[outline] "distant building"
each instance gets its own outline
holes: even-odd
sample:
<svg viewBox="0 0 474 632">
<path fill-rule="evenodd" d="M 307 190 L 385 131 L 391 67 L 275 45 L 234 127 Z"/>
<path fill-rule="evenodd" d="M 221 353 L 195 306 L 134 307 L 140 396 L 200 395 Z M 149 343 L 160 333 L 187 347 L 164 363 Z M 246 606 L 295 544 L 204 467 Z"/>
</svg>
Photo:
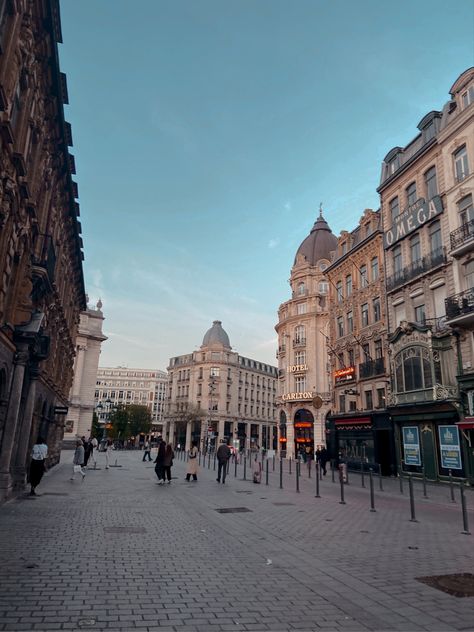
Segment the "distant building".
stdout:
<svg viewBox="0 0 474 632">
<path fill-rule="evenodd" d="M 112 406 L 122 404 L 122 405 L 137 404 L 147 406 L 150 411 L 152 419 L 152 432 L 156 434 L 162 433 L 165 398 L 168 377 L 166 372 L 160 370 L 123 367 L 98 367 L 94 398 L 96 407 L 99 402 L 104 407 L 99 416 L 100 420 L 104 421 Z"/>
<path fill-rule="evenodd" d="M 277 374 L 277 367 L 241 356 L 231 348 L 229 338 L 217 319 L 204 336 L 200 349 L 189 354 L 171 358 L 168 369 L 169 379 L 164 434 L 171 443 L 184 445 L 188 450 L 193 440 L 204 450 L 216 448 L 221 441 L 230 440 L 237 449 L 251 449 L 257 446 L 272 449 L 276 446 L 275 402 Z"/>
<path fill-rule="evenodd" d="M 293 457 L 302 450 L 314 453 L 317 446 L 325 444 L 325 419 L 331 408 L 330 369 L 327 342 L 329 338 L 329 284 L 324 274 L 331 261 L 331 255 L 337 246 L 337 241 L 321 212 L 310 233 L 301 244 L 296 254 L 290 277 L 291 298 L 280 305 L 278 313 L 279 322 L 275 327 L 278 335 L 278 349 L 277 353 L 279 370 L 277 409 L 280 448 L 287 457 Z"/>
<path fill-rule="evenodd" d="M 104 319 L 101 309 L 103 304 L 99 301 L 95 309 L 89 307 L 80 314 L 80 319 L 76 341 L 76 352 L 73 384 L 70 394 L 70 403 L 65 428 L 64 439 L 73 439 L 78 436 L 84 436 L 88 437 L 91 433 L 93 414 L 95 407 L 95 392 L 101 345 L 107 338 L 102 331 L 102 327 Z"/>
</svg>

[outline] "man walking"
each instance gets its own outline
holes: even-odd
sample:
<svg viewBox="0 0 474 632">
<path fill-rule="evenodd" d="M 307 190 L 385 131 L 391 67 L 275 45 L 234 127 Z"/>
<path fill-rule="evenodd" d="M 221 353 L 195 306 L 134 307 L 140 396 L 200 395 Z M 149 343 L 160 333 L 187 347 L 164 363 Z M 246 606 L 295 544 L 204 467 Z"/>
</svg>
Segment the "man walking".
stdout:
<svg viewBox="0 0 474 632">
<path fill-rule="evenodd" d="M 152 462 L 151 453 L 151 442 L 148 440 L 147 440 L 144 445 L 144 453 L 142 461 L 145 462 L 147 457 L 148 457 L 148 461 Z"/>
<path fill-rule="evenodd" d="M 222 484 L 225 484 L 225 480 L 227 471 L 227 466 L 231 453 L 228 443 L 227 442 L 220 445 L 217 451 L 218 467 L 218 471 L 217 482 L 220 483 L 221 481 L 221 475 L 222 477 Z"/>
</svg>

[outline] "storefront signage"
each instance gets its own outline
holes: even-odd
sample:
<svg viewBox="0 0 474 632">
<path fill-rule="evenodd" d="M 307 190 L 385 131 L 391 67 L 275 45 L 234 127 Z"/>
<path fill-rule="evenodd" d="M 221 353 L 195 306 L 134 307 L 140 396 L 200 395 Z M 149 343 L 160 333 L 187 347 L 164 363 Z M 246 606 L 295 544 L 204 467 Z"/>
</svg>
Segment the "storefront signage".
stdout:
<svg viewBox="0 0 474 632">
<path fill-rule="evenodd" d="M 441 462 L 441 468 L 462 470 L 461 457 L 459 435 L 457 426 L 454 425 L 438 426 L 440 446 Z"/>
<path fill-rule="evenodd" d="M 314 396 L 312 392 L 296 392 L 292 393 L 282 394 L 282 400 L 285 401 L 309 400 L 313 399 L 313 395 Z"/>
<path fill-rule="evenodd" d="M 287 373 L 291 373 L 304 372 L 308 370 L 307 365 L 305 364 L 299 364 L 297 365 L 291 365 L 287 367 Z"/>
<path fill-rule="evenodd" d="M 404 462 L 406 465 L 421 466 L 421 454 L 419 438 L 419 432 L 418 427 L 414 426 L 414 427 L 402 427 L 403 436 L 403 440 Z"/>
<path fill-rule="evenodd" d="M 338 384 L 353 380 L 355 379 L 355 366 L 347 367 L 335 371 L 334 373 L 335 383 Z"/>
<path fill-rule="evenodd" d="M 384 239 L 384 249 L 389 248 L 409 234 L 416 230 L 434 217 L 440 214 L 443 210 L 442 202 L 440 196 L 435 196 L 427 203 L 423 197 L 419 199 L 402 213 L 396 217 L 393 226 L 385 232 Z"/>
</svg>

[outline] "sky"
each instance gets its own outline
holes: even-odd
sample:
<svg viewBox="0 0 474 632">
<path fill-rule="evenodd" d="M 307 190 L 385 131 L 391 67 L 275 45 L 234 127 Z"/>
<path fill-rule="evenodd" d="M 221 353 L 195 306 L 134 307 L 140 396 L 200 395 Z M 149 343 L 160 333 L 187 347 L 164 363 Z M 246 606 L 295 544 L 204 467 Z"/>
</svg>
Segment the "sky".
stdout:
<svg viewBox="0 0 474 632">
<path fill-rule="evenodd" d="M 442 108 L 457 77 L 474 63 L 474 0 L 396 0 L 120 0 L 61 0 L 63 43 L 60 47 L 61 70 L 68 76 L 69 105 L 65 106 L 66 118 L 72 125 L 85 255 L 84 274 L 90 305 L 102 299 L 106 340 L 102 347 L 100 365 L 166 369 L 170 357 L 197 350 L 213 320 L 221 320 L 234 349 L 245 356 L 275 365 L 277 310 L 291 296 L 288 281 L 295 254 L 316 219 L 321 201 L 324 215 L 334 233 L 354 229 L 365 208 L 377 209 L 381 161 L 392 147 L 406 145 L 418 132 L 416 126 L 427 112 Z"/>
</svg>

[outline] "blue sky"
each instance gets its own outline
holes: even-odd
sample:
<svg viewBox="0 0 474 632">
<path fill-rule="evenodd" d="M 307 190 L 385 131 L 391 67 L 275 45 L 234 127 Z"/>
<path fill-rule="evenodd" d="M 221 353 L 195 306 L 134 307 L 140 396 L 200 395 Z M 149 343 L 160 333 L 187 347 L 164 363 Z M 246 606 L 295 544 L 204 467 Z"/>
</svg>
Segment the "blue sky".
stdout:
<svg viewBox="0 0 474 632">
<path fill-rule="evenodd" d="M 429 110 L 441 108 L 456 77 L 474 63 L 474 2 L 470 0 L 398 0 L 393 3 L 363 0 L 61 0 L 63 43 L 60 48 L 61 67 L 68 77 L 69 103 L 65 116 L 72 124 L 85 252 L 84 273 L 91 302 L 103 299 L 107 340 L 102 347 L 101 364 L 165 369 L 169 358 L 196 349 L 214 319 L 221 319 L 233 346 L 240 354 L 275 364 L 277 309 L 289 296 L 288 279 L 296 250 L 315 222 L 320 201 L 333 232 L 353 228 L 365 208 L 378 208 L 377 188 L 382 157 L 395 145 L 404 145 L 416 135 L 416 125 Z"/>
</svg>

